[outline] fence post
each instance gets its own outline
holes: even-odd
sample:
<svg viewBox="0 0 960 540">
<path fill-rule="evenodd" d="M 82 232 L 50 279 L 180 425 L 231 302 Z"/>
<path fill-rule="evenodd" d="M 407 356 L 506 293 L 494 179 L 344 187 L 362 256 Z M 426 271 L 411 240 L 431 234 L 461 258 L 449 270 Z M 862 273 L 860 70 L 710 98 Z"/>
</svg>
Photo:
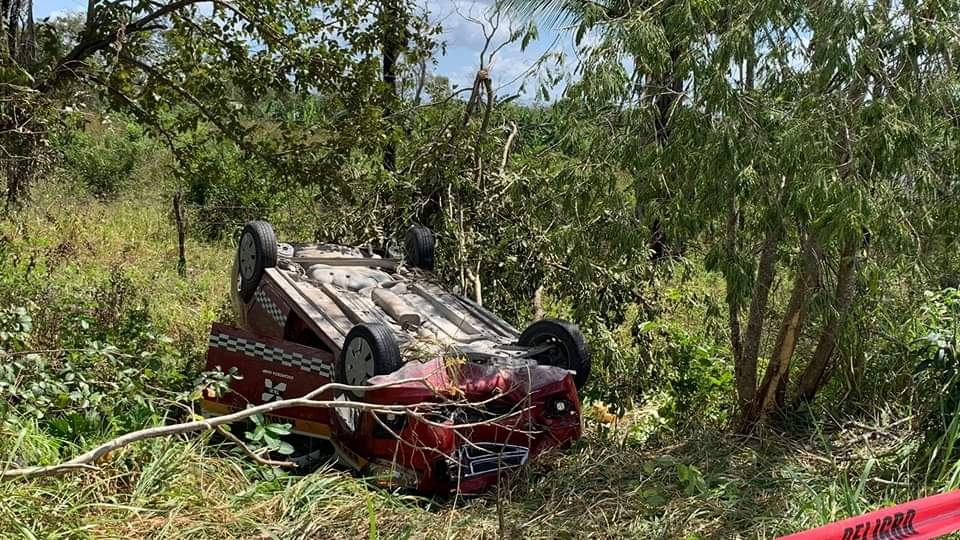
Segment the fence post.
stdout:
<svg viewBox="0 0 960 540">
<path fill-rule="evenodd" d="M 173 209 L 177 228 L 178 250 L 178 260 L 177 269 L 180 277 L 186 277 L 185 239 L 185 230 L 181 204 L 182 192 L 178 189 L 173 198 Z"/>
</svg>

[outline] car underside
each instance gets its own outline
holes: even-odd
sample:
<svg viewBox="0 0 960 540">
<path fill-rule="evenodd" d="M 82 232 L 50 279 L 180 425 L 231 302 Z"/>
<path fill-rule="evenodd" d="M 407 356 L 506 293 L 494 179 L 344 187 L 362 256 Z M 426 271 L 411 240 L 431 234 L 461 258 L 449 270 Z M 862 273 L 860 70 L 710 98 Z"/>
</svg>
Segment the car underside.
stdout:
<svg viewBox="0 0 960 540">
<path fill-rule="evenodd" d="M 242 231 L 234 264 L 232 295 L 240 326 L 215 324 L 211 332 L 207 368 L 238 372 L 227 393 L 203 399 L 206 415 L 226 414 L 251 405 L 298 398 L 324 387 L 313 399 L 337 404 L 332 407 L 301 406 L 278 409 L 274 418 L 290 424 L 294 433 L 330 440 L 340 460 L 362 473 L 377 475 L 420 491 L 472 493 L 490 486 L 506 471 L 519 467 L 545 451 L 571 443 L 582 435 L 578 389 L 589 375 L 589 355 L 584 338 L 573 324 L 551 319 L 536 321 L 521 332 L 482 306 L 443 289 L 432 277 L 435 239 L 429 230 L 416 226 L 408 232 L 404 253 L 327 244 L 279 244 L 267 222 L 251 222 Z"/>
</svg>

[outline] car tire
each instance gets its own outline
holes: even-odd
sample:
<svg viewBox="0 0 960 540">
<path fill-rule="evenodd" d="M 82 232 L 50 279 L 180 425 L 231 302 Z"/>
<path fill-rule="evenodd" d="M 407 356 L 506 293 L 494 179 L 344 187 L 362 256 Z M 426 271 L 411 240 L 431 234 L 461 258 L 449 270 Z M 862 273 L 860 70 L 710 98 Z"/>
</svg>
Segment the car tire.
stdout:
<svg viewBox="0 0 960 540">
<path fill-rule="evenodd" d="M 533 347 L 544 345 L 554 345 L 551 348 L 534 356 L 538 363 L 555 366 L 575 371 L 574 381 L 578 390 L 584 386 L 590 374 L 591 364 L 589 349 L 585 338 L 576 325 L 565 321 L 554 319 L 544 319 L 533 323 L 524 330 L 519 337 L 518 344 L 522 346 Z"/>
<path fill-rule="evenodd" d="M 278 245 L 276 237 L 271 225 L 264 221 L 250 221 L 244 227 L 239 238 L 236 257 L 237 275 L 237 289 L 240 299 L 246 303 L 251 301 L 263 276 L 265 270 L 276 266 Z"/>
<path fill-rule="evenodd" d="M 392 373 L 402 366 L 402 360 L 398 344 L 391 330 L 382 323 L 362 323 L 353 327 L 346 335 L 343 347 L 337 361 L 335 382 L 355 386 L 365 386 L 370 377 Z M 363 397 L 363 391 L 347 391 L 353 397 Z"/>
<path fill-rule="evenodd" d="M 407 231 L 405 242 L 405 261 L 407 265 L 413 267 L 428 271 L 433 271 L 435 263 L 435 252 L 436 242 L 435 237 L 431 229 L 421 226 L 415 226 Z"/>
</svg>

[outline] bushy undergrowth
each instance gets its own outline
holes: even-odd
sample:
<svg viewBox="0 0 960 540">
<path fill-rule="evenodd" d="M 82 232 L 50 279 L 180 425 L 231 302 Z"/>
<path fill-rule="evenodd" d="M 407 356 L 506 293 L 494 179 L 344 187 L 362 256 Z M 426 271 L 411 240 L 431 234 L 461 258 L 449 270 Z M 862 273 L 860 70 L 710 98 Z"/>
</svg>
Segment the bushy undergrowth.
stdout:
<svg viewBox="0 0 960 540">
<path fill-rule="evenodd" d="M 55 214 L 42 211 L 44 201 L 40 199 L 34 212 L 20 214 L 0 227 L 0 330 L 0 350 L 5 360 L 0 364 L 0 418 L 13 435 L 19 431 L 12 427 L 26 421 L 48 436 L 60 452 L 47 457 L 47 461 L 69 457 L 75 445 L 87 445 L 117 434 L 160 422 L 172 410 L 171 403 L 184 400 L 201 363 L 207 323 L 222 311 L 220 276 L 222 270 L 217 247 L 200 246 L 190 252 L 194 287 L 178 277 L 168 261 L 176 241 L 161 231 L 170 231 L 162 209 L 143 205 L 140 201 L 97 202 L 74 192 L 74 202 L 63 204 L 70 195 L 61 191 L 49 196 L 61 200 Z M 12 454 L 14 462 L 26 464 L 34 460 Z"/>
<path fill-rule="evenodd" d="M 92 125 L 85 129 L 64 129 L 56 134 L 60 138 L 53 143 L 62 150 L 63 166 L 70 176 L 80 182 L 94 195 L 101 198 L 110 198 L 115 197 L 134 183 L 134 172 L 144 161 L 146 153 L 158 150 L 152 139 L 146 136 L 142 127 L 138 123 L 124 121 L 122 117 L 115 118 L 104 117 L 88 120 L 98 123 L 95 130 Z"/>
<path fill-rule="evenodd" d="M 233 144 L 198 140 L 192 149 L 193 157 L 187 170 L 182 171 L 178 182 L 184 194 L 184 203 L 189 206 L 188 214 L 191 219 L 189 232 L 197 237 L 212 240 L 229 238 L 248 220 L 271 215 L 288 197 L 284 195 L 281 182 L 269 168 L 256 159 L 245 155 Z"/>
</svg>

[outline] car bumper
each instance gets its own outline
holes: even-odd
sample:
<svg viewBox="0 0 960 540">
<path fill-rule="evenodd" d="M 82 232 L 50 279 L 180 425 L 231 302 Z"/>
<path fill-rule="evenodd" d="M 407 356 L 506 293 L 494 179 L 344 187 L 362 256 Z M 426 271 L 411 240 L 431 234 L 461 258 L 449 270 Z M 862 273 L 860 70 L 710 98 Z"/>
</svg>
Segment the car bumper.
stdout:
<svg viewBox="0 0 960 540">
<path fill-rule="evenodd" d="M 572 377 L 567 376 L 542 387 L 506 407 L 501 400 L 496 408 L 480 411 L 472 405 L 453 405 L 429 412 L 394 415 L 365 412 L 353 431 L 334 430 L 337 443 L 365 461 L 364 472 L 386 483 L 425 491 L 443 493 L 475 493 L 487 489 L 502 477 L 552 448 L 565 446 L 578 439 L 582 433 L 580 404 Z"/>
</svg>

